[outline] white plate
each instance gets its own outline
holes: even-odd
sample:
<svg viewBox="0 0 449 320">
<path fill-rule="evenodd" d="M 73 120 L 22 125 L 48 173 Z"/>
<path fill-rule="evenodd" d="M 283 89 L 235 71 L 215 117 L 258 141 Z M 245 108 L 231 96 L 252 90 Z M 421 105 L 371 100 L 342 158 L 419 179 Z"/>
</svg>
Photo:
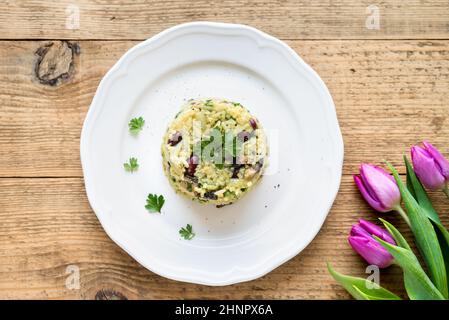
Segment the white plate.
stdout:
<svg viewBox="0 0 449 320">
<path fill-rule="evenodd" d="M 81 156 L 87 194 L 91 205 L 108 235 L 145 268 L 170 279 L 209 285 L 226 285 L 258 278 L 295 256 L 309 244 L 322 226 L 339 188 L 343 157 L 343 143 L 332 99 L 325 85 L 316 73 L 286 44 L 253 28 L 241 25 L 204 22 L 194 22 L 173 27 L 130 49 L 111 69 L 101 81 L 86 118 L 81 137 Z M 198 97 L 218 97 L 240 102 L 260 120 L 269 135 L 270 153 L 270 165 L 267 174 L 258 186 L 239 202 L 220 209 L 195 203 L 174 193 L 162 171 L 160 148 L 163 133 L 185 100 Z M 166 201 L 161 214 L 148 213 L 144 207 L 147 193 L 164 194 Z M 141 115 L 146 121 L 144 129 L 136 138 L 129 134 L 127 124 L 130 119 Z M 190 241 L 182 240 L 177 231 L 188 223 L 192 224 L 197 237 Z M 131 174 L 124 171 L 123 164 L 131 156 L 138 157 L 140 165 L 139 171 Z"/>
</svg>

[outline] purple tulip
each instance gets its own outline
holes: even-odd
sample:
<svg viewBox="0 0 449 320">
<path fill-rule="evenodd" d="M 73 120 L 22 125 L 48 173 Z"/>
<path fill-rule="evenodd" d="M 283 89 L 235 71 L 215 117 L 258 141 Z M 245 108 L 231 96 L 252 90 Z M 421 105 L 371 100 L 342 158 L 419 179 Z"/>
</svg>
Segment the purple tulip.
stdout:
<svg viewBox="0 0 449 320">
<path fill-rule="evenodd" d="M 437 149 L 431 144 L 425 141 L 423 143 L 424 148 L 417 146 L 413 146 L 411 149 L 411 154 L 414 170 L 422 184 L 429 189 L 434 190 L 446 189 L 449 181 L 449 163 Z"/>
<path fill-rule="evenodd" d="M 354 180 L 363 197 L 374 209 L 380 212 L 386 212 L 399 209 L 401 198 L 399 189 L 393 177 L 383 169 L 374 165 L 368 164 L 361 164 L 360 169 L 360 175 L 354 175 Z"/>
<path fill-rule="evenodd" d="M 380 268 L 385 268 L 391 265 L 394 259 L 392 255 L 372 237 L 374 235 L 387 242 L 396 245 L 396 243 L 393 238 L 385 229 L 381 228 L 374 224 L 360 218 L 359 224 L 353 225 L 349 236 L 348 241 L 352 248 L 370 264 L 376 265 Z"/>
</svg>

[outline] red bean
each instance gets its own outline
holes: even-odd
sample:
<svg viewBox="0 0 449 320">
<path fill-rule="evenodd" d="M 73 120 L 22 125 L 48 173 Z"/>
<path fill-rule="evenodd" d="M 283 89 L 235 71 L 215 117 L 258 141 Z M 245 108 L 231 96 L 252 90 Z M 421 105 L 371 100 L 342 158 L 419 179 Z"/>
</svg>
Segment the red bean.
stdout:
<svg viewBox="0 0 449 320">
<path fill-rule="evenodd" d="M 188 160 L 188 165 L 187 172 L 190 176 L 194 176 L 195 172 L 199 162 L 199 160 L 198 156 L 194 155 L 192 155 Z"/>
<path fill-rule="evenodd" d="M 245 166 L 242 164 L 237 164 L 233 166 L 233 170 L 232 177 L 230 178 L 236 179 L 234 178 L 238 178 L 238 174 L 241 168 Z"/>
<path fill-rule="evenodd" d="M 264 161 L 265 160 L 261 159 L 254 165 L 254 170 L 255 168 L 256 172 L 258 172 L 262 169 L 264 162 Z"/>
<path fill-rule="evenodd" d="M 238 139 L 243 142 L 249 141 L 248 140 L 250 136 L 249 132 L 243 131 L 237 134 Z"/>
<path fill-rule="evenodd" d="M 171 145 L 172 146 L 176 146 L 181 140 L 182 142 L 182 134 L 178 131 L 171 136 L 167 143 Z"/>
<path fill-rule="evenodd" d="M 251 118 L 249 121 L 250 124 L 253 129 L 256 130 L 258 126 L 257 127 L 257 123 L 255 119 Z"/>
<path fill-rule="evenodd" d="M 206 193 L 205 191 L 204 198 L 215 200 L 219 197 L 215 194 L 215 193 L 211 191 L 207 191 Z"/>
</svg>

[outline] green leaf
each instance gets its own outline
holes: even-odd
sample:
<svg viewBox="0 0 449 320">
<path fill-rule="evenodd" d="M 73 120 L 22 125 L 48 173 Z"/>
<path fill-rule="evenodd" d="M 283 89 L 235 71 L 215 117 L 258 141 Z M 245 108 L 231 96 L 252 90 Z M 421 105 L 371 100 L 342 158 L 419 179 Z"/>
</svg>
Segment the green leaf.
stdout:
<svg viewBox="0 0 449 320">
<path fill-rule="evenodd" d="M 401 300 L 401 298 L 388 290 L 381 287 L 380 286 L 374 287 L 372 282 L 366 279 L 344 275 L 334 270 L 328 262 L 327 267 L 329 272 L 335 280 L 341 284 L 355 299 L 360 300 Z"/>
<path fill-rule="evenodd" d="M 414 197 L 422 208 L 424 209 L 428 217 L 431 221 L 434 227 L 439 243 L 442 252 L 445 265 L 446 273 L 446 277 L 449 285 L 449 233 L 445 227 L 441 223 L 440 219 L 429 198 L 424 188 L 415 173 L 407 157 L 404 155 L 404 161 L 406 165 L 407 171 L 407 178 L 408 184 L 407 186 L 410 191 L 411 187 L 413 190 Z"/>
<path fill-rule="evenodd" d="M 201 155 L 201 161 L 212 161 L 218 169 L 223 169 L 227 165 L 232 165 L 232 160 L 242 153 L 243 141 L 239 140 L 237 135 L 233 134 L 232 131 L 224 133 L 214 127 L 209 134 L 211 136 L 203 138 L 194 145 L 194 154 Z M 208 146 L 212 143 L 215 143 L 211 146 Z"/>
<path fill-rule="evenodd" d="M 400 300 L 400 298 L 399 297 L 394 299 L 386 299 L 383 297 L 379 296 L 375 296 L 369 295 L 366 293 L 361 291 L 357 286 L 353 285 L 353 289 L 364 299 L 358 299 L 361 300 Z"/>
<path fill-rule="evenodd" d="M 137 158 L 132 158 L 134 157 L 130 158 L 128 163 L 125 163 L 123 164 L 126 171 L 131 172 L 137 171 L 137 170 L 139 167 Z"/>
<path fill-rule="evenodd" d="M 222 163 L 216 163 L 215 166 L 219 169 L 223 169 L 224 168 L 224 164 Z"/>
<path fill-rule="evenodd" d="M 161 209 L 165 202 L 165 200 L 163 196 L 161 195 L 157 196 L 156 194 L 149 194 L 147 198 L 146 203 L 147 203 L 145 207 L 148 211 L 153 212 L 161 212 Z"/>
<path fill-rule="evenodd" d="M 209 99 L 205 101 L 204 105 L 207 107 L 213 108 L 214 106 L 214 104 L 211 99 Z"/>
<path fill-rule="evenodd" d="M 422 208 L 404 185 L 396 170 L 388 161 L 387 164 L 394 176 L 399 188 L 408 216 L 410 220 L 411 228 L 416 240 L 416 243 L 427 265 L 432 281 L 444 297 L 448 298 L 448 285 L 445 265 L 442 252 L 438 240 L 435 230 L 432 224 L 429 220 L 426 211 Z"/>
<path fill-rule="evenodd" d="M 404 283 L 408 295 L 411 300 L 444 300 L 445 298 L 428 277 L 422 268 L 413 252 L 407 249 L 393 245 L 375 236 L 372 236 L 395 258 L 395 262 L 402 267 L 404 274 Z"/>
<path fill-rule="evenodd" d="M 423 209 L 424 209 L 428 217 L 437 223 L 441 223 L 440 219 L 431 202 L 424 188 L 419 180 L 416 175 L 407 157 L 404 155 L 404 161 L 406 166 L 407 174 L 407 187 L 412 195 Z"/>
<path fill-rule="evenodd" d="M 434 226 L 443 255 L 443 258 L 445 263 L 446 271 L 446 275 L 449 283 L 449 233 L 447 229 L 441 224 L 434 221 L 432 221 L 433 226 Z"/>
<path fill-rule="evenodd" d="M 412 251 L 411 248 L 406 240 L 403 236 L 392 224 L 381 218 L 378 219 L 384 224 L 384 225 L 389 233 L 392 235 L 396 242 L 398 246 L 406 249 Z"/>
<path fill-rule="evenodd" d="M 380 218 L 386 228 L 393 237 L 395 240 L 398 246 L 408 250 L 412 253 L 412 251 L 409 245 L 405 239 L 402 235 L 393 225 L 386 221 Z M 414 283 L 415 281 L 410 276 L 408 272 L 406 275 L 404 270 L 404 280 L 406 287 L 408 287 L 412 288 L 417 286 L 418 285 Z M 446 232 L 447 236 L 447 240 L 449 240 L 449 233 L 443 228 Z"/>
<path fill-rule="evenodd" d="M 179 230 L 179 234 L 186 240 L 191 240 L 195 235 L 195 234 L 191 225 L 189 224 L 187 224 L 185 228 L 183 227 Z"/>
<path fill-rule="evenodd" d="M 137 117 L 139 118 L 132 118 L 128 124 L 129 130 L 131 134 L 136 135 L 142 130 L 145 123 L 145 120 L 141 117 Z"/>
<path fill-rule="evenodd" d="M 409 191 L 416 200 L 416 196 L 413 184 L 410 178 L 410 175 L 408 173 L 408 167 L 407 169 L 406 182 L 406 186 Z"/>
</svg>

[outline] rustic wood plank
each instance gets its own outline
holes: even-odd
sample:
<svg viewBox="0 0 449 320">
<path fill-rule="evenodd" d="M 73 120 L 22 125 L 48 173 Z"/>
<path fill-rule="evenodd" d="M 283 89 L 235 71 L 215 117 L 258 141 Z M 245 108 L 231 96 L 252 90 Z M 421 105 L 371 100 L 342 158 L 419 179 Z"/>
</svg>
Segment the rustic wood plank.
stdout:
<svg viewBox="0 0 449 320">
<path fill-rule="evenodd" d="M 2 39 L 144 39 L 168 27 L 185 22 L 201 20 L 249 24 L 278 37 L 288 39 L 449 39 L 449 3 L 445 0 L 410 0 L 405 2 L 388 0 L 377 3 L 380 14 L 380 28 L 371 30 L 365 26 L 368 15 L 367 7 L 376 3 L 368 0 L 359 1 L 345 0 L 323 2 L 310 0 L 256 0 L 252 1 L 240 0 L 213 1 L 207 0 L 192 1 L 180 0 L 94 0 L 76 0 L 77 7 L 73 7 L 74 1 L 69 0 L 57 1 L 32 0 L 2 1 L 0 5 L 0 27 Z M 71 19 L 79 12 L 79 25 Z"/>
<path fill-rule="evenodd" d="M 344 290 L 339 287 L 327 273 L 325 263 L 329 260 L 338 271 L 363 277 L 365 265 L 360 258 L 353 253 L 346 241 L 349 228 L 360 217 L 375 220 L 378 215 L 368 208 L 356 191 L 350 176 L 344 176 L 342 187 L 332 210 L 322 230 L 310 246 L 297 257 L 258 280 L 226 287 L 210 287 L 176 282 L 162 278 L 143 268 L 110 240 L 104 232 L 86 199 L 82 178 L 0 178 L 0 286 L 0 299 L 11 298 L 78 298 L 93 299 L 99 290 L 115 290 L 130 299 L 143 298 L 173 299 L 178 298 L 206 298 L 229 299 L 252 298 L 295 298 L 320 299 L 349 298 Z M 381 284 L 403 295 L 401 271 L 395 266 L 381 272 Z M 80 267 L 81 285 L 79 290 L 70 290 L 65 287 L 66 269 L 70 264 Z M 445 224 L 449 225 L 449 201 L 441 194 L 432 194 Z M 396 224 L 401 230 L 406 231 L 406 227 L 394 213 L 380 215 Z M 408 237 L 411 232 L 404 232 Z"/>
<path fill-rule="evenodd" d="M 378 41 L 352 40 L 348 41 L 292 41 L 288 42 L 303 58 L 315 68 L 327 84 L 334 98 L 345 143 L 345 159 L 344 174 L 355 173 L 360 162 L 365 161 L 378 163 L 383 159 L 390 159 L 404 173 L 400 155 L 407 152 L 409 146 L 427 138 L 436 144 L 445 154 L 449 156 L 449 104 L 446 91 L 449 87 L 449 41 Z M 0 46 L 0 150 L 0 177 L 72 176 L 77 177 L 82 176 L 79 160 L 79 137 L 84 117 L 100 79 L 125 51 L 138 42 L 130 41 L 80 41 L 71 44 L 71 48 L 55 45 L 55 56 L 61 55 L 66 60 L 66 50 L 73 50 L 73 70 L 54 85 L 42 83 L 35 73 L 36 64 L 40 58 L 35 52 L 53 42 L 43 41 L 1 41 Z"/>
<path fill-rule="evenodd" d="M 340 272 L 363 276 L 365 264 L 349 248 L 345 240 L 350 227 L 360 216 L 374 220 L 377 216 L 361 199 L 352 182 L 351 175 L 362 161 L 375 163 L 387 158 L 404 173 L 400 154 L 407 152 L 408 146 L 426 138 L 433 142 L 449 156 L 449 104 L 446 97 L 449 86 L 449 39 L 449 3 L 445 0 L 413 0 L 402 3 L 391 0 L 380 2 L 380 30 L 369 30 L 365 26 L 369 1 L 342 0 L 326 3 L 308 0 L 201 1 L 169 0 L 79 0 L 80 26 L 75 30 L 65 28 L 72 1 L 25 0 L 0 2 L 0 39 L 75 39 L 70 42 L 48 41 L 0 41 L 0 214 L 0 298 L 94 298 L 99 295 L 117 294 L 129 298 L 190 299 L 289 298 L 316 299 L 349 298 L 347 294 L 326 272 L 325 262 L 330 261 Z M 128 48 L 162 30 L 175 24 L 196 20 L 209 20 L 249 24 L 286 40 L 309 63 L 316 69 L 327 84 L 334 98 L 346 145 L 344 173 L 341 189 L 330 215 L 317 238 L 302 254 L 260 279 L 247 283 L 217 288 L 180 283 L 162 278 L 144 269 L 111 241 L 105 234 L 86 199 L 79 160 L 79 137 L 85 114 L 101 77 Z M 393 267 L 381 273 L 381 284 L 403 295 L 400 269 Z M 65 287 L 66 269 L 70 265 L 79 266 L 81 273 L 81 290 L 70 290 Z M 449 202 L 440 194 L 432 194 L 445 224 L 449 225 Z M 399 225 L 401 230 L 408 230 L 394 214 L 381 215 Z"/>
</svg>

